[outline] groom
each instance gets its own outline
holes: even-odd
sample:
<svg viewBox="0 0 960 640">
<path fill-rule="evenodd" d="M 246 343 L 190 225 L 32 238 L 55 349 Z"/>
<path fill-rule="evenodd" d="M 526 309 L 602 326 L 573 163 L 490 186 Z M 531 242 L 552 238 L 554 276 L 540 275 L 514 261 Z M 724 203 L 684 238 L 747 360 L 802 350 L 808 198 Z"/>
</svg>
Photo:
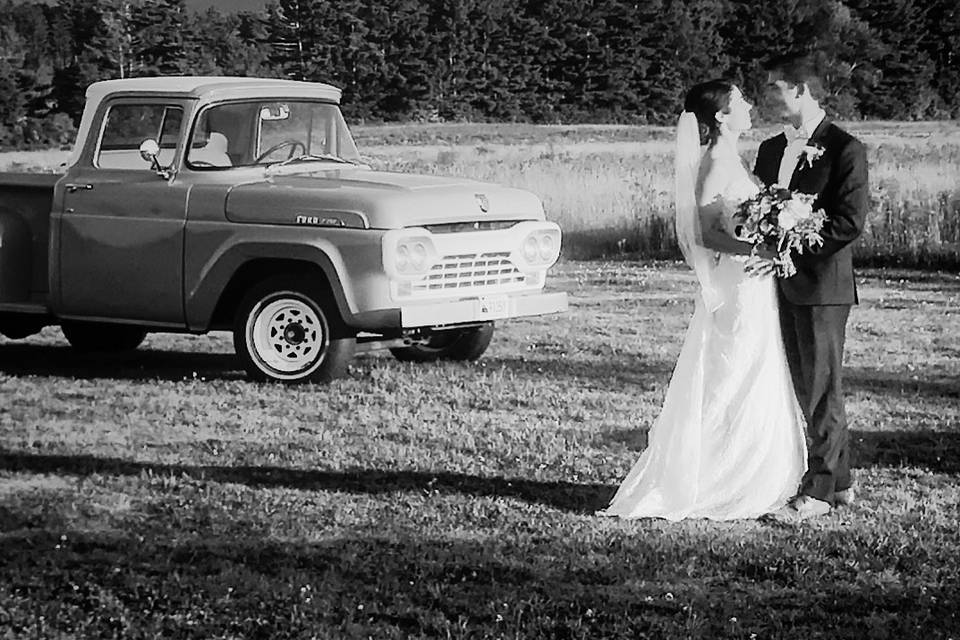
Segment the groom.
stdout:
<svg viewBox="0 0 960 640">
<path fill-rule="evenodd" d="M 785 349 L 795 389 L 807 423 L 808 467 L 796 497 L 778 515 L 786 519 L 801 520 L 826 514 L 836 505 L 853 502 L 849 437 L 842 392 L 841 373 L 846 324 L 851 306 L 858 301 L 852 262 L 852 242 L 862 233 L 869 199 L 866 152 L 862 143 L 827 119 L 818 101 L 823 88 L 812 56 L 783 56 L 767 63 L 770 95 L 787 123 L 785 132 L 761 143 L 754 172 L 766 185 L 776 183 L 817 197 L 814 207 L 824 209 L 827 219 L 822 230 L 823 245 L 793 257 L 798 272 L 792 277 L 778 280 L 780 319 Z"/>
</svg>

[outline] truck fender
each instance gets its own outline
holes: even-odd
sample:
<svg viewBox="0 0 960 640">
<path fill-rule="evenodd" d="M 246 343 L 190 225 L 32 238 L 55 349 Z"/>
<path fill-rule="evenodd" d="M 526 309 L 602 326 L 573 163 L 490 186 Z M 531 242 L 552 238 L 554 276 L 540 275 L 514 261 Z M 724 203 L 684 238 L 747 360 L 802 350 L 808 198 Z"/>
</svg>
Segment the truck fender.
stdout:
<svg viewBox="0 0 960 640">
<path fill-rule="evenodd" d="M 345 273 L 338 251 L 332 246 L 326 250 L 318 246 L 302 243 L 279 244 L 275 242 L 267 243 L 252 241 L 239 243 L 229 247 L 209 262 L 193 287 L 186 290 L 185 310 L 188 328 L 192 331 L 205 331 L 209 329 L 222 296 L 236 274 L 247 265 L 261 262 L 266 268 L 262 277 L 268 277 L 276 272 L 270 270 L 271 264 L 283 270 L 295 269 L 298 262 L 305 268 L 319 268 L 325 276 L 342 319 L 349 324 L 353 316 L 353 304 L 345 290 L 340 274 Z"/>
</svg>

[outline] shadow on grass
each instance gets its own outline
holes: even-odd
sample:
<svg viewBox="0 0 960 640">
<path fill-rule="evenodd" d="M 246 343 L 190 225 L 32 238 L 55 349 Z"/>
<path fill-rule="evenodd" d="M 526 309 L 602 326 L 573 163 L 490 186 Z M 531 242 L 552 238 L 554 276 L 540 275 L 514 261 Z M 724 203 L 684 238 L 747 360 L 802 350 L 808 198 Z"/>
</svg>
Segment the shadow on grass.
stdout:
<svg viewBox="0 0 960 640">
<path fill-rule="evenodd" d="M 85 354 L 66 346 L 18 344 L 2 344 L 0 348 L 0 372 L 10 375 L 28 375 L 65 377 L 81 379 L 142 379 L 178 381 L 194 377 L 202 377 L 208 379 L 241 379 L 244 375 L 240 363 L 233 353 L 213 353 L 144 349 L 117 354 Z"/>
<path fill-rule="evenodd" d="M 853 458 L 855 467 L 898 467 L 902 466 L 926 468 L 935 473 L 952 474 L 960 474 L 960 433 L 946 432 L 911 432 L 893 431 L 889 432 L 852 430 L 851 437 L 853 444 Z"/>
<path fill-rule="evenodd" d="M 876 391 L 887 395 L 916 396 L 934 399 L 953 398 L 960 399 L 960 386 L 956 379 L 950 379 L 945 376 L 938 380 L 923 379 L 919 376 L 914 380 L 905 372 L 886 372 L 873 369 L 844 367 L 844 385 L 851 390 Z"/>
<path fill-rule="evenodd" d="M 935 473 L 960 475 L 960 433 L 942 432 L 929 432 L 873 431 L 851 430 L 854 466 L 859 468 L 876 467 L 916 467 L 925 468 Z M 608 434 L 605 440 L 638 453 L 646 448 L 648 441 L 648 431 L 643 429 L 623 429 Z"/>
<path fill-rule="evenodd" d="M 555 540 L 536 546 L 437 539 L 426 536 L 406 540 L 386 537 L 338 538 L 311 544 L 282 543 L 252 535 L 242 538 L 203 538 L 198 534 L 170 537 L 99 534 L 68 531 L 62 540 L 50 532 L 28 532 L 7 538 L 0 554 L 0 571 L 16 591 L 8 595 L 0 589 L 0 622 L 19 637 L 62 637 L 52 630 L 72 631 L 70 637 L 283 638 L 361 638 L 508 637 L 551 638 L 607 637 L 618 638 L 687 637 L 690 605 L 696 605 L 707 637 L 745 637 L 726 628 L 731 596 L 724 587 L 711 591 L 670 581 L 672 593 L 665 599 L 660 581 L 650 579 L 674 571 L 658 564 L 659 541 L 626 543 L 640 560 L 582 553 Z M 793 616 L 791 608 L 741 609 L 735 609 L 747 626 L 775 616 Z M 887 594 L 871 594 L 870 602 L 859 601 L 854 618 L 885 609 Z M 944 605 L 934 606 L 935 598 L 917 598 L 922 614 L 951 616 Z M 827 624 L 827 612 L 811 606 L 803 622 Z M 638 586 L 627 584 L 623 564 L 647 578 Z M 823 584 L 819 590 L 852 596 L 845 584 Z M 919 618 L 913 606 L 906 616 Z"/>
<path fill-rule="evenodd" d="M 79 379 L 106 379 L 178 381 L 196 377 L 212 380 L 229 380 L 246 379 L 240 363 L 233 353 L 210 353 L 175 350 L 141 349 L 119 354 L 84 354 L 66 346 L 16 344 L 0 344 L 0 373 L 18 376 L 28 375 L 65 377 Z M 557 356 L 528 359 L 517 357 L 486 357 L 478 363 L 460 364 L 473 370 L 480 366 L 490 369 L 503 367 L 515 373 L 530 377 L 573 378 L 583 381 L 593 379 L 638 384 L 645 388 L 669 378 L 673 363 L 654 362 L 646 363 L 632 354 L 591 360 L 570 359 Z M 405 366 L 390 358 L 383 359 L 399 369 Z M 426 368 L 434 365 L 426 363 L 417 366 Z M 610 388 L 603 384 L 592 388 Z"/>
<path fill-rule="evenodd" d="M 20 637 L 62 637 L 52 630 L 70 631 L 70 637 L 419 638 L 449 637 L 600 638 L 745 638 L 744 628 L 760 637 L 806 638 L 834 628 L 833 638 L 912 637 L 917 628 L 936 638 L 957 624 L 956 591 L 942 581 L 915 590 L 884 584 L 865 589 L 849 572 L 828 570 L 803 579 L 796 568 L 808 566 L 808 555 L 824 551 L 773 543 L 743 550 L 732 541 L 720 547 L 716 561 L 697 547 L 700 537 L 655 534 L 585 540 L 566 532 L 540 535 L 533 539 L 505 536 L 480 540 L 451 539 L 419 532 L 287 542 L 263 538 L 257 530 L 243 536 L 219 536 L 211 532 L 109 532 L 25 530 L 6 537 L 0 552 L 0 571 L 11 590 L 0 589 L 0 623 Z M 923 564 L 888 556 L 890 564 L 914 567 L 910 578 L 917 581 Z M 863 634 L 864 625 L 882 628 L 884 635 Z M 711 579 L 690 578 L 691 566 Z M 764 581 L 758 584 L 753 575 L 758 569 Z M 850 553 L 846 545 L 837 554 Z"/>
<path fill-rule="evenodd" d="M 362 470 L 340 471 L 317 471 L 264 466 L 201 466 L 140 462 L 114 458 L 103 458 L 87 455 L 51 455 L 5 452 L 0 449 L 0 471 L 71 475 L 83 477 L 95 474 L 133 476 L 145 474 L 185 476 L 196 480 L 241 484 L 261 488 L 285 488 L 308 491 L 339 491 L 353 493 L 376 494 L 409 491 L 511 498 L 575 513 L 591 513 L 606 506 L 616 487 L 602 484 L 584 484 L 556 481 L 534 481 L 521 478 L 486 477 L 448 472 Z"/>
</svg>

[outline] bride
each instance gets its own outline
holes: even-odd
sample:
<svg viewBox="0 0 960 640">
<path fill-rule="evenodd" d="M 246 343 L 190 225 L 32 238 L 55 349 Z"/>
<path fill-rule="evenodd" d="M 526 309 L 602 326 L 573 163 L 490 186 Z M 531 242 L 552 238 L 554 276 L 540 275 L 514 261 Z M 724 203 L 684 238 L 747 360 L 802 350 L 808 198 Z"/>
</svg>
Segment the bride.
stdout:
<svg viewBox="0 0 960 640">
<path fill-rule="evenodd" d="M 680 245 L 700 284 L 695 308 L 661 411 L 649 434 L 649 443 L 602 514 L 627 518 L 656 517 L 677 520 L 688 518 L 732 519 L 757 517 L 783 507 L 796 493 L 806 468 L 806 449 L 803 417 L 793 387 L 782 342 L 774 277 L 747 272 L 751 245 L 736 240 L 728 230 L 730 205 L 753 195 L 758 191 L 736 148 L 740 134 L 751 127 L 750 106 L 737 87 L 721 79 L 695 85 L 687 94 L 677 130 L 676 169 L 676 227 Z"/>
</svg>

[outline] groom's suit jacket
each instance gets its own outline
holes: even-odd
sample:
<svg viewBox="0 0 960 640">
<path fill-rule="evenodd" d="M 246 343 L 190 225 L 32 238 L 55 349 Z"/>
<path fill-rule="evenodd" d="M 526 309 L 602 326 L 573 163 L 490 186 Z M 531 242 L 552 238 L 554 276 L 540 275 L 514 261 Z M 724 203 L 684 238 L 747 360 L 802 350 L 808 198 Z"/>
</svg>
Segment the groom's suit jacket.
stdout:
<svg viewBox="0 0 960 640">
<path fill-rule="evenodd" d="M 862 232 L 869 205 L 867 161 L 864 145 L 851 135 L 824 118 L 806 145 L 822 147 L 822 156 L 808 164 L 801 156 L 788 186 L 791 190 L 818 195 L 813 208 L 823 208 L 827 219 L 821 231 L 823 244 L 800 255 L 792 254 L 798 272 L 793 277 L 778 280 L 781 292 L 788 301 L 796 305 L 821 305 L 854 304 L 858 301 L 852 262 L 852 243 Z M 786 135 L 781 134 L 761 142 L 755 166 L 755 174 L 767 185 L 777 182 L 780 163 L 787 145 Z"/>
</svg>

